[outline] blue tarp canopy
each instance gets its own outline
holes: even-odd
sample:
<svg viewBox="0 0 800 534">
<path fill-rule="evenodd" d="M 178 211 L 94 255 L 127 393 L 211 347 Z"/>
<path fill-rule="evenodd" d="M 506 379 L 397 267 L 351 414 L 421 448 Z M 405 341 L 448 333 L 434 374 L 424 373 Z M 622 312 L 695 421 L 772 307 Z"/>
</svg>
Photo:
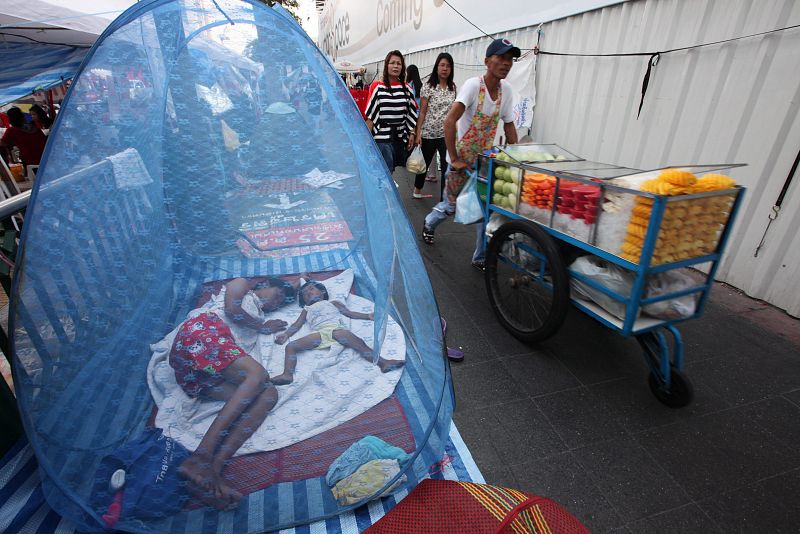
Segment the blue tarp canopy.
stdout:
<svg viewBox="0 0 800 534">
<path fill-rule="evenodd" d="M 66 7 L 57 0 L 4 0 L 0 4 L 0 106 L 14 101 L 32 93 L 54 87 L 73 77 L 92 44 L 114 18 L 135 0 L 74 0 Z"/>
<path fill-rule="evenodd" d="M 53 45 L 14 43 L 6 43 L 0 46 L 0 105 L 4 105 L 24 97 L 32 93 L 48 89 L 61 84 L 65 81 L 72 78 L 90 48 L 78 48 Z"/>
</svg>

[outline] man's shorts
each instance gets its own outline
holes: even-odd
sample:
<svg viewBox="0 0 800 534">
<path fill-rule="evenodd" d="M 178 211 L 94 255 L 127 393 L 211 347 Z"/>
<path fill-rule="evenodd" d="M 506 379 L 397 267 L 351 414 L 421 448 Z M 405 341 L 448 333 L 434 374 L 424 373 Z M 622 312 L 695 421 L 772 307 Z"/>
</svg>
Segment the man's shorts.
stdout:
<svg viewBox="0 0 800 534">
<path fill-rule="evenodd" d="M 177 382 L 190 397 L 197 397 L 202 390 L 220 385 L 225 381 L 221 374 L 224 369 L 238 359 L 247 356 L 246 352 L 235 343 L 230 329 L 218 315 L 208 312 L 187 320 L 182 324 L 174 341 L 168 361 L 175 372 Z"/>
</svg>

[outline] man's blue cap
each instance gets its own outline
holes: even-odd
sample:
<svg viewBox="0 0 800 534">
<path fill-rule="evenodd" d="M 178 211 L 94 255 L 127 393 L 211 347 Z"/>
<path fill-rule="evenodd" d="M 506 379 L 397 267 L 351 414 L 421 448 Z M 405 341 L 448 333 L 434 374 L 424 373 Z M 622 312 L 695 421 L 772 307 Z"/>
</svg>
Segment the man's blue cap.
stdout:
<svg viewBox="0 0 800 534">
<path fill-rule="evenodd" d="M 514 46 L 508 39 L 503 38 L 494 40 L 488 47 L 486 51 L 486 57 L 489 57 L 493 55 L 503 55 L 510 51 L 515 59 L 521 57 L 521 52 L 519 48 Z"/>
</svg>

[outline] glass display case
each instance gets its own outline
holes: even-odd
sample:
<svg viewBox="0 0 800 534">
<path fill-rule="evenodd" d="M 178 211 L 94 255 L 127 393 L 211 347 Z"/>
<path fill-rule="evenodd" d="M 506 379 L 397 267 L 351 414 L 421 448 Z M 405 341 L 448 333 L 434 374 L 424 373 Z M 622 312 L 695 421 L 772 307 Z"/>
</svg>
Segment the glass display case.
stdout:
<svg viewBox="0 0 800 534">
<path fill-rule="evenodd" d="M 632 264 L 640 264 L 648 229 L 655 228 L 655 243 L 649 265 L 658 265 L 704 256 L 716 251 L 721 233 L 729 219 L 738 188 L 726 186 L 726 182 L 714 182 L 719 172 L 741 166 L 737 164 L 674 166 L 645 170 L 585 160 L 554 144 L 532 144 L 501 147 L 480 157 L 478 165 L 479 193 L 484 202 L 488 200 L 493 210 L 532 220 L 587 245 L 598 248 Z M 660 178 L 671 170 L 675 175 L 674 184 Z M 693 182 L 682 185 L 681 180 Z"/>
</svg>

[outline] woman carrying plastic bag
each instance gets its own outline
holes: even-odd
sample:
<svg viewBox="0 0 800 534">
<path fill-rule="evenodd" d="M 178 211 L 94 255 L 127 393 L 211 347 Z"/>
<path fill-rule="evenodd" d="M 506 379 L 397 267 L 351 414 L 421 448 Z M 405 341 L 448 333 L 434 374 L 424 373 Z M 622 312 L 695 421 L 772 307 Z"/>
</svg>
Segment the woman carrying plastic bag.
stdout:
<svg viewBox="0 0 800 534">
<path fill-rule="evenodd" d="M 419 174 L 427 172 L 427 167 L 425 161 L 420 145 L 417 145 L 408 157 L 406 161 L 406 168 L 409 173 L 414 174 Z"/>
</svg>

